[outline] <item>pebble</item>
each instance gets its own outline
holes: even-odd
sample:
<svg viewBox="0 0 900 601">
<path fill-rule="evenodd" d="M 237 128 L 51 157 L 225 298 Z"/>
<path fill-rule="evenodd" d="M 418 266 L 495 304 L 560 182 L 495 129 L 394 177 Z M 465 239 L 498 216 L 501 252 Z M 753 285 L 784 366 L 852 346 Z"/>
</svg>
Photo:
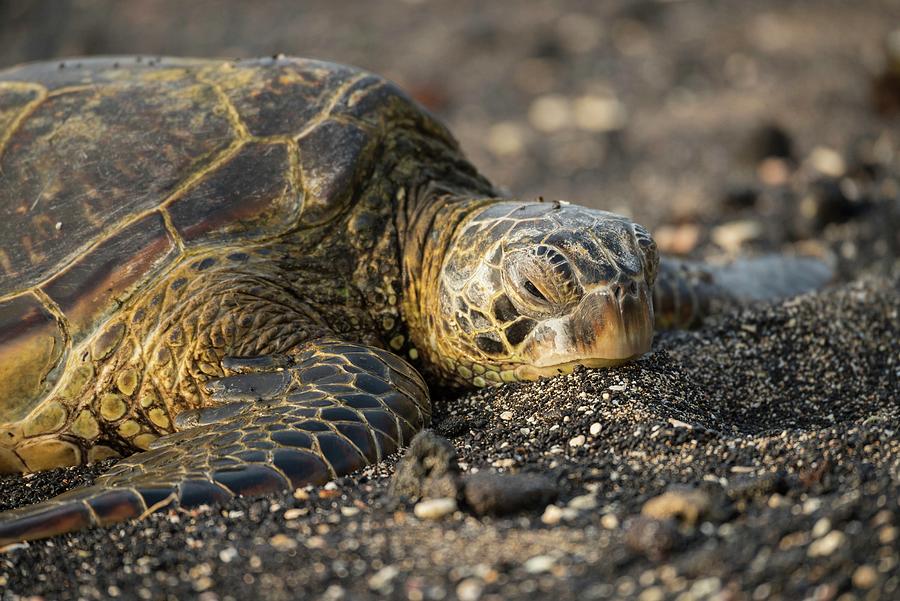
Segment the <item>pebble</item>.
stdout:
<svg viewBox="0 0 900 601">
<path fill-rule="evenodd" d="M 556 563 L 556 559 L 549 555 L 540 555 L 529 558 L 523 565 L 524 570 L 528 573 L 532 574 L 536 574 L 550 571 Z"/>
<path fill-rule="evenodd" d="M 298 544 L 297 540 L 285 534 L 280 533 L 273 536 L 269 539 L 269 544 L 273 547 L 280 551 L 289 551 L 297 548 Z"/>
<path fill-rule="evenodd" d="M 701 231 L 698 225 L 690 223 L 676 225 L 666 225 L 656 228 L 653 234 L 653 237 L 657 244 L 659 251 L 663 253 L 682 255 L 688 254 L 695 249 L 699 242 L 701 235 Z"/>
<path fill-rule="evenodd" d="M 457 511 L 457 502 L 455 498 L 447 497 L 440 498 L 428 499 L 416 504 L 414 508 L 414 515 L 421 519 L 434 520 L 438 520 Z"/>
<path fill-rule="evenodd" d="M 759 178 L 765 185 L 773 187 L 781 186 L 786 184 L 790 178 L 791 170 L 790 165 L 784 159 L 776 158 L 768 158 L 759 163 L 757 170 L 757 174 Z"/>
<path fill-rule="evenodd" d="M 658 520 L 643 516 L 637 516 L 628 520 L 625 525 L 624 542 L 631 550 L 642 554 L 653 560 L 661 560 L 681 542 L 681 537 L 673 520 Z"/>
<path fill-rule="evenodd" d="M 821 538 L 813 542 L 809 545 L 807 553 L 809 557 L 822 557 L 831 555 L 846 542 L 846 536 L 840 530 L 833 530 Z"/>
<path fill-rule="evenodd" d="M 549 94 L 537 98 L 531 105 L 528 115 L 529 121 L 534 128 L 544 133 L 554 133 L 570 126 L 572 120 L 571 105 L 567 98 L 558 94 Z"/>
<path fill-rule="evenodd" d="M 309 513 L 308 509 L 304 508 L 293 508 L 285 511 L 284 516 L 285 520 L 294 520 L 299 518 Z"/>
<path fill-rule="evenodd" d="M 582 511 L 594 509 L 598 506 L 596 495 L 590 494 L 578 496 L 571 499 L 568 504 L 568 507 L 577 510 Z"/>
<path fill-rule="evenodd" d="M 617 516 L 611 513 L 607 513 L 602 516 L 600 522 L 602 527 L 608 530 L 612 530 L 618 528 L 620 522 Z"/>
<path fill-rule="evenodd" d="M 580 447 L 584 445 L 586 441 L 586 437 L 583 435 L 577 435 L 569 440 L 569 446 L 575 448 Z"/>
<path fill-rule="evenodd" d="M 513 412 L 509 411 L 503 411 L 500 415 L 500 419 L 507 421 L 512 420 L 514 416 Z"/>
<path fill-rule="evenodd" d="M 758 239 L 763 234 L 763 227 L 761 223 L 755 220 L 738 220 L 726 223 L 712 229 L 711 234 L 712 241 L 724 250 L 732 253 L 736 253 L 748 242 Z"/>
<path fill-rule="evenodd" d="M 476 578 L 466 578 L 459 583 L 456 588 L 456 594 L 459 600 L 460 601 L 476 601 L 481 598 L 483 591 L 483 586 L 480 580 Z"/>
<path fill-rule="evenodd" d="M 491 126 L 488 132 L 486 142 L 488 149 L 495 155 L 499 157 L 511 157 L 521 155 L 525 147 L 525 134 L 522 127 L 518 124 L 513 122 L 502 122 Z"/>
<path fill-rule="evenodd" d="M 831 530 L 831 521 L 827 518 L 820 518 L 814 525 L 811 531 L 812 538 L 820 538 L 826 534 Z"/>
<path fill-rule="evenodd" d="M 399 570 L 394 565 L 389 565 L 382 568 L 368 579 L 368 586 L 374 590 L 379 590 L 384 588 L 399 574 Z"/>
<path fill-rule="evenodd" d="M 463 487 L 463 495 L 467 504 L 476 515 L 503 515 L 545 506 L 555 500 L 559 492 L 557 485 L 554 481 L 540 474 L 524 473 L 512 474 L 489 471 L 482 471 L 465 477 Z"/>
<path fill-rule="evenodd" d="M 590 427 L 589 432 L 592 436 L 596 436 L 600 433 L 602 429 L 602 425 L 598 422 L 594 422 Z"/>
<path fill-rule="evenodd" d="M 219 552 L 218 556 L 220 560 L 224 563 L 229 563 L 238 556 L 238 552 L 236 548 L 232 547 L 226 547 Z"/>
<path fill-rule="evenodd" d="M 876 585 L 878 581 L 878 573 L 871 565 L 861 565 L 855 569 L 852 575 L 852 582 L 855 587 L 863 589 L 869 589 Z"/>
<path fill-rule="evenodd" d="M 460 472 L 456 450 L 451 442 L 429 430 L 424 430 L 413 437 L 408 449 L 397 465 L 389 487 L 390 496 L 412 499 L 418 499 L 432 497 L 456 497 L 458 490 L 458 480 Z"/>
<path fill-rule="evenodd" d="M 817 146 L 812 151 L 808 159 L 811 166 L 821 174 L 836 178 L 843 176 L 846 170 L 846 166 L 843 157 L 837 152 L 830 148 L 822 146 Z"/>
<path fill-rule="evenodd" d="M 575 125 L 580 129 L 593 132 L 604 132 L 621 130 L 627 122 L 627 112 L 625 106 L 614 97 L 588 95 L 577 98 L 573 104 L 573 116 Z"/>
<path fill-rule="evenodd" d="M 753 132 L 747 146 L 750 160 L 754 162 L 760 162 L 769 158 L 790 159 L 793 155 L 793 142 L 790 134 L 778 124 L 772 123 L 762 125 Z"/>
<path fill-rule="evenodd" d="M 576 509 L 568 507 L 560 507 L 556 505 L 548 505 L 541 517 L 542 523 L 549 525 L 555 525 L 563 521 L 570 521 L 575 520 L 578 516 L 578 512 Z"/>
<path fill-rule="evenodd" d="M 647 501 L 642 508 L 641 512 L 642 516 L 658 519 L 676 518 L 689 525 L 694 525 L 711 510 L 711 500 L 708 494 L 697 489 L 690 489 L 679 487 L 672 487 L 666 492 Z"/>
</svg>

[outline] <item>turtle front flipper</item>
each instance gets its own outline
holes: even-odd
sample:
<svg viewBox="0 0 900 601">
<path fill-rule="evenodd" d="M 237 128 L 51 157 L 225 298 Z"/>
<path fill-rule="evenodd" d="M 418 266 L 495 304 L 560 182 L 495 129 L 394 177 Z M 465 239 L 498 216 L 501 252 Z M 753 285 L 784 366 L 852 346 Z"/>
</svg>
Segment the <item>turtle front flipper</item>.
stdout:
<svg viewBox="0 0 900 601">
<path fill-rule="evenodd" d="M 0 513 L 0 545 L 57 535 L 93 525 L 105 525 L 142 516 L 162 508 L 220 503 L 238 495 L 253 496 L 310 484 L 321 484 L 380 460 L 408 442 L 430 420 L 430 403 L 426 385 L 416 371 L 397 356 L 374 347 L 323 339 L 301 348 L 295 355 L 226 359 L 222 366 L 231 374 L 205 384 L 219 405 L 191 411 L 176 420 L 188 428 L 157 440 L 150 450 L 123 459 L 88 488 L 74 490 L 37 505 Z"/>
<path fill-rule="evenodd" d="M 756 301 L 774 300 L 798 295 L 824 287 L 833 278 L 833 270 L 824 261 L 811 257 L 769 255 L 735 260 L 730 263 L 719 265 L 665 258 L 660 261 L 653 297 L 656 327 L 662 329 L 695 327 L 708 315 Z"/>
</svg>

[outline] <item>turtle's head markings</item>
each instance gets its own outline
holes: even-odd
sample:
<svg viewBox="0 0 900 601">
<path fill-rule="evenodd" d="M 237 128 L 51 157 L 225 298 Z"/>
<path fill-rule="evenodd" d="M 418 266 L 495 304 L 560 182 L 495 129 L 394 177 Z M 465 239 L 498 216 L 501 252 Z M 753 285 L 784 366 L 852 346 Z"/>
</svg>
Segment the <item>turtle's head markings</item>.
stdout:
<svg viewBox="0 0 900 601">
<path fill-rule="evenodd" d="M 563 203 L 500 202 L 475 211 L 458 228 L 444 258 L 432 304 L 435 314 L 429 345 L 433 361 L 446 379 L 459 383 L 483 385 L 493 382 L 524 380 L 570 372 L 576 366 L 601 367 L 619 364 L 649 351 L 653 330 L 652 288 L 658 264 L 657 247 L 645 229 L 620 215 Z"/>
</svg>

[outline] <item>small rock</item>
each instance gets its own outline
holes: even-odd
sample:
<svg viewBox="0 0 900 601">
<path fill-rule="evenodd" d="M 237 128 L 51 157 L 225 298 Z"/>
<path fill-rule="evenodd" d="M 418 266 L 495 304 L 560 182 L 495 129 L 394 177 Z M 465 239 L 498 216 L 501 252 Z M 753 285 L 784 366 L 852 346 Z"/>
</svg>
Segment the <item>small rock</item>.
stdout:
<svg viewBox="0 0 900 601">
<path fill-rule="evenodd" d="M 824 175 L 836 178 L 843 176 L 846 170 L 846 165 L 842 156 L 833 149 L 822 146 L 817 146 L 812 151 L 809 157 L 809 163 L 815 170 Z"/>
<path fill-rule="evenodd" d="M 456 588 L 456 593 L 459 601 L 476 601 L 481 598 L 483 590 L 483 585 L 477 578 L 466 578 L 459 583 Z"/>
<path fill-rule="evenodd" d="M 453 513 L 457 510 L 457 502 L 455 498 L 449 497 L 427 499 L 416 504 L 414 508 L 414 515 L 420 519 L 437 520 Z"/>
<path fill-rule="evenodd" d="M 578 435 L 570 439 L 568 443 L 570 447 L 577 448 L 583 446 L 586 441 L 586 437 L 583 435 Z"/>
<path fill-rule="evenodd" d="M 680 544 L 681 538 L 674 520 L 658 520 L 642 516 L 640 516 L 627 520 L 625 526 L 624 543 L 633 551 L 638 552 L 653 560 L 660 560 L 667 556 L 670 551 Z"/>
<path fill-rule="evenodd" d="M 760 180 L 766 185 L 772 187 L 782 186 L 788 183 L 791 172 L 791 167 L 786 160 L 778 158 L 768 158 L 759 163 L 757 170 L 757 174 Z"/>
<path fill-rule="evenodd" d="M 284 534 L 279 533 L 269 539 L 269 544 L 276 549 L 280 551 L 286 551 L 295 549 L 298 545 L 296 540 Z"/>
<path fill-rule="evenodd" d="M 513 419 L 514 415 L 511 411 L 504 411 L 500 414 L 499 418 L 505 421 L 508 421 Z"/>
<path fill-rule="evenodd" d="M 226 547 L 220 551 L 218 555 L 220 560 L 224 563 L 229 563 L 233 560 L 238 556 L 238 552 L 236 548 L 232 547 Z"/>
<path fill-rule="evenodd" d="M 618 528 L 619 524 L 619 520 L 616 515 L 611 513 L 607 513 L 602 516 L 600 522 L 602 527 L 608 530 L 612 530 Z"/>
<path fill-rule="evenodd" d="M 394 565 L 389 565 L 382 568 L 368 579 L 368 584 L 371 589 L 378 590 L 385 588 L 399 574 L 399 570 Z"/>
<path fill-rule="evenodd" d="M 553 133 L 562 130 L 571 124 L 572 118 L 570 102 L 566 97 L 556 94 L 549 94 L 537 98 L 530 107 L 528 115 L 529 121 L 534 128 L 545 133 Z"/>
<path fill-rule="evenodd" d="M 861 565 L 852 573 L 852 582 L 855 587 L 863 589 L 868 589 L 874 587 L 878 581 L 878 573 L 871 565 Z"/>
<path fill-rule="evenodd" d="M 580 129 L 593 132 L 606 132 L 619 130 L 623 128 L 627 121 L 627 112 L 624 105 L 614 97 L 594 95 L 588 95 L 577 98 L 573 105 L 573 114 L 575 125 Z"/>
<path fill-rule="evenodd" d="M 571 521 L 578 517 L 578 511 L 569 507 L 562 508 L 556 505 L 548 505 L 541 517 L 541 522 L 547 525 L 555 525 L 563 521 Z"/>
<path fill-rule="evenodd" d="M 581 511 L 590 510 L 597 507 L 597 498 L 592 494 L 588 494 L 586 495 L 576 496 L 569 501 L 568 506 L 573 509 Z"/>
<path fill-rule="evenodd" d="M 499 157 L 507 157 L 516 156 L 522 154 L 525 146 L 525 135 L 521 126 L 513 122 L 501 122 L 491 127 L 488 131 L 486 142 L 489 149 L 493 154 Z"/>
<path fill-rule="evenodd" d="M 688 223 L 677 225 L 666 225 L 658 227 L 653 233 L 653 237 L 659 250 L 664 253 L 671 254 L 686 255 L 695 249 L 700 240 L 701 232 L 699 225 Z"/>
<path fill-rule="evenodd" d="M 754 185 L 736 185 L 728 188 L 724 194 L 723 203 L 726 207 L 735 210 L 749 209 L 754 207 L 759 197 L 759 191 Z"/>
<path fill-rule="evenodd" d="M 537 474 L 507 474 L 490 471 L 483 471 L 466 477 L 463 486 L 463 494 L 466 502 L 473 512 L 479 515 L 491 514 L 502 515 L 545 506 L 555 500 L 559 492 L 555 482 L 544 476 Z"/>
<path fill-rule="evenodd" d="M 846 542 L 846 536 L 840 530 L 833 530 L 821 538 L 811 543 L 808 548 L 807 555 L 810 557 L 822 557 L 831 555 Z"/>
<path fill-rule="evenodd" d="M 446 439 L 435 434 L 428 429 L 416 435 L 412 440 L 407 451 L 398 463 L 389 487 L 389 493 L 393 496 L 414 499 L 434 497 L 456 497 L 458 493 L 460 471 L 456 451 L 452 444 Z"/>
<path fill-rule="evenodd" d="M 724 250 L 735 253 L 740 250 L 742 246 L 748 242 L 759 239 L 763 232 L 763 228 L 759 221 L 752 220 L 737 220 L 720 225 L 714 228 L 711 233 L 712 241 Z"/>
<path fill-rule="evenodd" d="M 761 126 L 751 135 L 748 146 L 748 157 L 753 163 L 758 163 L 768 158 L 791 159 L 793 155 L 793 142 L 789 133 L 778 124 L 770 123 Z"/>
<path fill-rule="evenodd" d="M 294 508 L 284 511 L 284 517 L 286 521 L 294 520 L 307 514 L 308 514 L 308 510 L 304 508 Z"/>
<path fill-rule="evenodd" d="M 600 433 L 602 429 L 602 425 L 598 422 L 594 422 L 590 427 L 589 432 L 592 436 L 596 436 Z"/>
<path fill-rule="evenodd" d="M 820 518 L 814 525 L 811 534 L 813 538 L 820 538 L 827 534 L 831 529 L 831 521 L 827 518 Z"/>
<path fill-rule="evenodd" d="M 828 178 L 822 178 L 810 184 L 807 192 L 799 201 L 794 219 L 794 234 L 799 237 L 811 237 L 818 233 L 827 225 L 833 223 L 845 223 L 869 209 L 869 203 L 851 200 L 845 192 L 839 181 Z"/>
<path fill-rule="evenodd" d="M 708 494 L 698 489 L 690 489 L 679 487 L 672 487 L 666 492 L 647 501 L 641 511 L 642 516 L 658 519 L 676 518 L 687 524 L 692 526 L 696 524 L 700 518 L 708 513 L 711 507 L 711 500 Z"/>
<path fill-rule="evenodd" d="M 524 570 L 528 573 L 532 574 L 536 574 L 550 571 L 557 561 L 550 555 L 539 555 L 529 558 L 523 565 Z"/>
<path fill-rule="evenodd" d="M 563 518 L 563 508 L 551 504 L 546 507 L 541 517 L 542 523 L 549 525 L 554 525 L 559 523 Z"/>
<path fill-rule="evenodd" d="M 664 589 L 658 586 L 653 586 L 642 591 L 638 597 L 638 601 L 663 601 L 665 598 L 665 594 Z"/>
</svg>

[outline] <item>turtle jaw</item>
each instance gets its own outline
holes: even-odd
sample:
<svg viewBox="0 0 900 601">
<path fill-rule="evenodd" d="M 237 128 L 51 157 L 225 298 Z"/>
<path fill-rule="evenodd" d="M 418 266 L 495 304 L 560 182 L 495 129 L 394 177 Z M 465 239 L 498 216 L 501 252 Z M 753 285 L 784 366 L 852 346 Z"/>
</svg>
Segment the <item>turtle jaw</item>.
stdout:
<svg viewBox="0 0 900 601">
<path fill-rule="evenodd" d="M 548 320 L 536 328 L 527 344 L 526 356 L 531 359 L 515 368 L 516 379 L 529 380 L 570 373 L 578 366 L 593 368 L 605 368 L 618 366 L 635 359 L 650 350 L 653 337 L 654 314 L 649 288 L 645 283 L 625 284 L 601 288 L 587 295 L 570 315 Z"/>
</svg>

